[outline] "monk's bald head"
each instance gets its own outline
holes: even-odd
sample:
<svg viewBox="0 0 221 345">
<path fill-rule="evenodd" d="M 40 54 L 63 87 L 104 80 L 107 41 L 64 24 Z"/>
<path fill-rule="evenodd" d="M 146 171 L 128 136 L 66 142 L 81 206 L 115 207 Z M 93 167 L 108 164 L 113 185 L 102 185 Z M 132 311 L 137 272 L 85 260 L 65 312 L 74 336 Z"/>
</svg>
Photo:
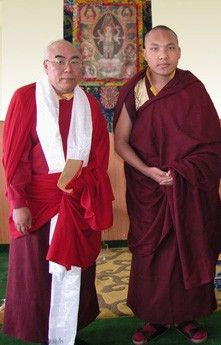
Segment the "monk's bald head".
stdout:
<svg viewBox="0 0 221 345">
<path fill-rule="evenodd" d="M 179 45 L 178 38 L 177 34 L 171 29 L 168 27 L 164 25 L 158 25 L 154 27 L 151 30 L 146 33 L 144 41 L 144 46 L 146 46 L 146 42 L 151 34 L 151 33 L 156 31 L 159 30 L 166 31 L 168 32 L 173 36 L 177 43 L 177 45 Z"/>
</svg>

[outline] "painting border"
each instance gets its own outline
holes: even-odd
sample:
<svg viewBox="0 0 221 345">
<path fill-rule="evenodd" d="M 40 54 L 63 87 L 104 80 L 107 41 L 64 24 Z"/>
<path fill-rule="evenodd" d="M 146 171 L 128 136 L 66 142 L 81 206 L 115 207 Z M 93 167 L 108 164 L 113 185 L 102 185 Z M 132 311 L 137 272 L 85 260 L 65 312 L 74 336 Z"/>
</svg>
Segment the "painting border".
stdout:
<svg viewBox="0 0 221 345">
<path fill-rule="evenodd" d="M 120 80 L 113 78 L 108 78 L 101 80 L 84 80 L 80 83 L 84 90 L 94 95 L 94 97 L 99 101 L 104 116 L 107 121 L 109 131 L 112 132 L 112 123 L 114 110 L 118 97 L 120 88 L 127 80 L 125 77 Z M 64 23 L 63 21 L 64 39 L 65 39 L 79 46 L 79 42 L 76 39 L 76 25 L 78 18 L 78 11 L 76 11 L 76 6 L 87 3 L 88 4 L 116 4 L 120 5 L 134 3 L 132 0 L 106 0 L 102 1 L 98 0 L 64 0 Z M 143 47 L 143 40 L 146 32 L 150 30 L 152 26 L 151 0 L 139 0 L 135 2 L 138 3 L 139 8 L 138 29 L 139 34 L 138 39 L 138 43 L 139 47 L 138 51 L 138 70 L 141 70 L 146 65 L 142 55 Z"/>
</svg>

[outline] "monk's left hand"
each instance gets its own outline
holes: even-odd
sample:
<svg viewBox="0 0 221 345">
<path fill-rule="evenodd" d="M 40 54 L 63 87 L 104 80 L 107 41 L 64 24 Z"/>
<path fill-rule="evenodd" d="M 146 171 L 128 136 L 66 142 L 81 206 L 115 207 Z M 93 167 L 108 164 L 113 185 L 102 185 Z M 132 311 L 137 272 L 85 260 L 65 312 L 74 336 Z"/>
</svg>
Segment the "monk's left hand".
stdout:
<svg viewBox="0 0 221 345">
<path fill-rule="evenodd" d="M 173 184 L 173 178 L 171 174 L 171 173 L 170 169 L 168 172 L 162 172 L 162 180 L 158 183 L 161 185 L 169 185 L 169 186 Z"/>
<path fill-rule="evenodd" d="M 170 170 L 166 171 L 164 171 L 156 167 L 148 167 L 147 174 L 147 176 L 151 178 L 159 184 L 161 185 L 168 186 L 172 185 L 173 183 L 173 178 Z"/>
</svg>

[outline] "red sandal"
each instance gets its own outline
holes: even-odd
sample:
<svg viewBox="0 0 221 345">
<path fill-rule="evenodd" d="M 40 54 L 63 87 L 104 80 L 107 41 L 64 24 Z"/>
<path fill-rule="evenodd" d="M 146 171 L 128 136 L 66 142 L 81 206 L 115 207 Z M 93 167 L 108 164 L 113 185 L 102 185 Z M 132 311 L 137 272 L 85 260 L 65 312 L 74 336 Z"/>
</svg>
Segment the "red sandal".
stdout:
<svg viewBox="0 0 221 345">
<path fill-rule="evenodd" d="M 193 321 L 189 321 L 183 322 L 176 327 L 176 329 L 180 332 L 188 339 L 193 343 L 198 344 L 205 342 L 207 340 L 208 336 L 207 332 L 194 320 Z"/>
<path fill-rule="evenodd" d="M 142 327 L 136 331 L 133 336 L 132 339 L 133 344 L 138 345 L 142 345 L 147 343 L 148 341 L 153 339 L 164 333 L 164 332 L 168 330 L 168 328 L 164 326 L 155 324 L 147 324 Z"/>
</svg>

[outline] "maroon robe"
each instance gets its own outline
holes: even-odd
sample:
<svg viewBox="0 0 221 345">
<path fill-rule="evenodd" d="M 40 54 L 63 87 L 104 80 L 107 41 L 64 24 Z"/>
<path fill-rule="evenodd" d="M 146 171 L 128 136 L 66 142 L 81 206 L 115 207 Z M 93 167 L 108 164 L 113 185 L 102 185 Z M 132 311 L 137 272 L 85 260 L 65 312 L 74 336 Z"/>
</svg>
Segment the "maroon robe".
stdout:
<svg viewBox="0 0 221 345">
<path fill-rule="evenodd" d="M 174 179 L 173 186 L 161 186 L 153 180 L 145 176 L 125 162 L 125 172 L 127 184 L 126 196 L 130 225 L 128 237 L 128 244 L 133 254 L 132 265 L 128 296 L 128 304 L 137 316 L 146 321 L 157 323 L 175 323 L 200 317 L 209 313 L 216 308 L 213 284 L 216 263 L 221 247 L 221 234 L 220 219 L 221 211 L 218 190 L 219 179 L 221 175 L 221 131 L 218 116 L 211 100 L 202 83 L 194 76 L 190 72 L 177 69 L 174 78 L 155 96 L 151 93 L 149 82 L 146 77 L 146 83 L 149 99 L 136 111 L 135 107 L 134 88 L 138 80 L 145 76 L 146 70 L 139 73 L 122 88 L 117 107 L 115 122 L 116 123 L 124 102 L 133 125 L 132 126 L 129 143 L 139 157 L 149 166 L 157 167 L 165 171 L 170 170 Z"/>
<path fill-rule="evenodd" d="M 36 131 L 36 116 L 35 83 L 18 89 L 11 101 L 5 123 L 4 134 L 4 145 L 3 162 L 5 167 L 7 184 L 7 194 L 10 204 L 10 209 L 29 206 L 33 216 L 33 225 L 29 236 L 21 236 L 15 229 L 10 216 L 10 223 L 11 237 L 9 261 L 9 267 L 4 325 L 4 333 L 24 340 L 36 342 L 45 342 L 48 338 L 48 320 L 50 305 L 50 296 L 51 276 L 48 271 L 48 263 L 45 258 L 48 252 L 50 218 L 61 210 L 63 220 L 61 226 L 56 229 L 57 240 L 55 244 L 56 250 L 50 254 L 56 256 L 55 262 L 63 260 L 66 267 L 77 264 L 86 269 L 82 271 L 78 327 L 85 326 L 98 316 L 99 310 L 95 286 L 95 259 L 99 252 L 101 235 L 100 230 L 110 226 L 112 221 L 111 200 L 113 196 L 107 174 L 109 142 L 106 123 L 94 98 L 88 95 L 92 111 L 92 120 L 93 128 L 91 149 L 88 166 L 82 169 L 82 173 L 77 180 L 72 195 L 67 195 L 61 192 L 57 187 L 58 174 L 48 174 L 48 167 Z M 67 148 L 67 138 L 69 127 L 73 100 L 59 100 L 59 123 L 65 155 Z M 102 210 L 105 203 L 105 210 L 104 217 L 100 214 L 99 201 Z M 100 192 L 96 199 L 95 193 Z M 75 244 L 78 239 L 80 235 L 80 240 Z M 94 173 L 96 178 L 92 179 Z"/>
</svg>

